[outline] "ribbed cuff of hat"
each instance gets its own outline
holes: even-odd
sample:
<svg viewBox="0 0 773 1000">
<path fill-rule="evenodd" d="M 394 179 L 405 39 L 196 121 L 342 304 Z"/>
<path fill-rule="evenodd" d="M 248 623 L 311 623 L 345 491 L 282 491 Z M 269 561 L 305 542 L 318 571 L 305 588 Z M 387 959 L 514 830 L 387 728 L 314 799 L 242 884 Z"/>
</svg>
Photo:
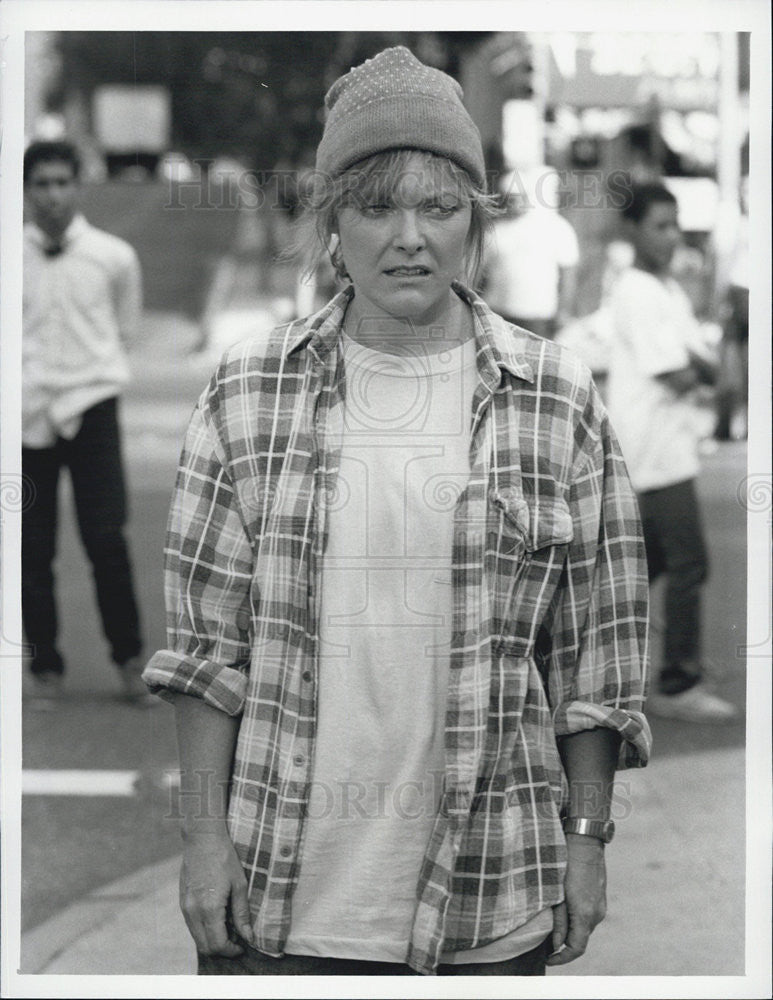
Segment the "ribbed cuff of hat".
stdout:
<svg viewBox="0 0 773 1000">
<path fill-rule="evenodd" d="M 316 169 L 334 177 L 362 159 L 388 149 L 409 148 L 428 151 L 446 157 L 462 166 L 480 187 L 485 187 L 485 167 L 479 131 L 462 103 L 462 90 L 458 83 L 441 71 L 423 64 L 405 47 L 396 47 L 385 50 L 338 79 L 329 90 L 325 101 L 328 113 L 323 136 L 317 151 Z"/>
</svg>

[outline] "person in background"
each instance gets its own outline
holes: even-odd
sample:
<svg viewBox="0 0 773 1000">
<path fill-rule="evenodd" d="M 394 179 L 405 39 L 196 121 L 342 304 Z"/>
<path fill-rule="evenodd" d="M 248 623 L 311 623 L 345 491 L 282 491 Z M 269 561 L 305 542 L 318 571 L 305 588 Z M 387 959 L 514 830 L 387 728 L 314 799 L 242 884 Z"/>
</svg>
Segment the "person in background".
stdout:
<svg viewBox="0 0 773 1000">
<path fill-rule="evenodd" d="M 698 446 L 702 431 L 693 396 L 716 379 L 715 367 L 698 349 L 697 323 L 687 296 L 668 271 L 680 237 L 676 199 L 664 185 L 656 182 L 633 185 L 622 215 L 635 255 L 632 267 L 619 277 L 611 293 L 612 331 L 607 403 L 639 502 L 651 582 L 665 573 L 664 642 L 662 668 L 646 707 L 655 715 L 697 722 L 725 722 L 737 717 L 737 708 L 709 690 L 701 657 L 701 593 L 709 568 L 696 488 L 699 467 Z"/>
<path fill-rule="evenodd" d="M 22 528 L 22 617 L 27 640 L 32 648 L 30 668 L 35 693 L 44 697 L 58 693 L 66 667 L 57 645 L 58 625 L 53 573 L 58 517 L 58 486 L 61 469 L 69 468 L 79 532 L 92 569 L 101 622 L 125 697 L 139 704 L 151 703 L 140 676 L 143 663 L 139 616 L 129 556 L 123 530 L 128 511 L 119 437 L 118 397 L 129 376 L 125 346 L 136 336 L 141 312 L 141 277 L 136 253 L 128 243 L 90 225 L 78 210 L 80 160 L 75 146 L 66 141 L 36 141 L 24 154 L 23 178 L 28 218 L 23 230 L 22 471 L 34 494 L 34 501 L 24 510 Z"/>
<path fill-rule="evenodd" d="M 614 436 L 588 370 L 557 346 L 503 321 L 473 292 L 490 209 L 480 137 L 454 80 L 400 48 L 387 49 L 337 80 L 329 90 L 308 233 L 312 261 L 329 252 L 345 288 L 318 312 L 230 349 L 200 397 L 185 440 L 165 548 L 168 645 L 151 657 L 144 676 L 176 709 L 185 843 L 180 902 L 205 975 L 537 975 L 579 957 L 606 910 L 604 848 L 612 837 L 611 794 L 615 768 L 646 764 L 651 737 L 641 709 L 646 683 L 647 579 L 636 504 Z"/>
<path fill-rule="evenodd" d="M 496 222 L 485 266 L 485 296 L 491 308 L 509 321 L 550 340 L 575 315 L 576 273 L 579 260 L 579 244 L 573 227 L 558 211 L 558 174 L 546 166 L 520 176 L 516 170 L 504 176 L 500 186 L 504 196 L 507 215 Z"/>
<path fill-rule="evenodd" d="M 749 286 L 750 276 L 749 253 L 748 186 L 748 175 L 741 182 L 741 210 L 737 224 L 737 231 L 728 280 L 728 285 L 722 309 L 723 321 L 722 361 L 717 394 L 717 422 L 715 437 L 719 440 L 737 440 L 746 438 L 748 433 L 748 363 L 749 341 Z"/>
</svg>

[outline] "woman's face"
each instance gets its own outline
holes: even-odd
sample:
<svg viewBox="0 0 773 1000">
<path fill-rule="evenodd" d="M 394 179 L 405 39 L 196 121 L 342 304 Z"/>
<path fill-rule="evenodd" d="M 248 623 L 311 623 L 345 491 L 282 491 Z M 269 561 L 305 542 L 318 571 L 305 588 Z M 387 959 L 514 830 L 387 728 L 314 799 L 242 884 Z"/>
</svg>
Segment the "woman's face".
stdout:
<svg viewBox="0 0 773 1000">
<path fill-rule="evenodd" d="M 409 159 L 396 183 L 388 186 L 394 192 L 387 196 L 358 197 L 341 209 L 338 215 L 338 231 L 343 259 L 355 290 L 354 308 L 359 319 L 395 318 L 406 319 L 417 325 L 442 325 L 452 301 L 451 282 L 464 274 L 464 259 L 471 219 L 471 209 L 450 172 L 428 165 L 426 158 L 418 154 Z"/>
</svg>

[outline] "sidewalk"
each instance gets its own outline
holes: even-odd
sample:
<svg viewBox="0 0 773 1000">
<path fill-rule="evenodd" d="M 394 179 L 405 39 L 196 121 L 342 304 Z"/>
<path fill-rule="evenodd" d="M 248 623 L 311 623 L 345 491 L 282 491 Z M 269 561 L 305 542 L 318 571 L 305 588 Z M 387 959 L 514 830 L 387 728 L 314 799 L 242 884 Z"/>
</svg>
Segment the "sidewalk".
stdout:
<svg viewBox="0 0 773 1000">
<path fill-rule="evenodd" d="M 550 975 L 586 976 L 601 975 L 744 975 L 744 751 L 739 747 L 657 760 L 643 770 L 618 773 L 618 836 L 608 849 L 609 915 L 595 933 L 586 956 L 570 965 L 551 970 Z M 22 972 L 54 974 L 195 974 L 195 953 L 177 906 L 178 858 L 173 858 L 100 889 L 22 937 Z"/>
</svg>

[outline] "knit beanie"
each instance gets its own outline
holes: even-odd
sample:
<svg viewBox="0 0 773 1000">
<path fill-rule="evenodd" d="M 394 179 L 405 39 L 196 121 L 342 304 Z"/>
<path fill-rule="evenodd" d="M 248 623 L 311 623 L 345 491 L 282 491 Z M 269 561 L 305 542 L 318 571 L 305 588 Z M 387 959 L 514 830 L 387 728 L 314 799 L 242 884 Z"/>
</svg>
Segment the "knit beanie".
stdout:
<svg viewBox="0 0 773 1000">
<path fill-rule="evenodd" d="M 480 134 L 462 102 L 463 92 L 458 83 L 442 71 L 423 64 L 404 46 L 387 49 L 341 76 L 330 88 L 325 99 L 327 114 L 323 135 L 317 151 L 316 169 L 332 177 L 338 176 L 355 163 L 376 153 L 391 149 L 412 148 L 442 155 L 462 166 L 481 188 L 485 188 L 485 169 Z"/>
</svg>

